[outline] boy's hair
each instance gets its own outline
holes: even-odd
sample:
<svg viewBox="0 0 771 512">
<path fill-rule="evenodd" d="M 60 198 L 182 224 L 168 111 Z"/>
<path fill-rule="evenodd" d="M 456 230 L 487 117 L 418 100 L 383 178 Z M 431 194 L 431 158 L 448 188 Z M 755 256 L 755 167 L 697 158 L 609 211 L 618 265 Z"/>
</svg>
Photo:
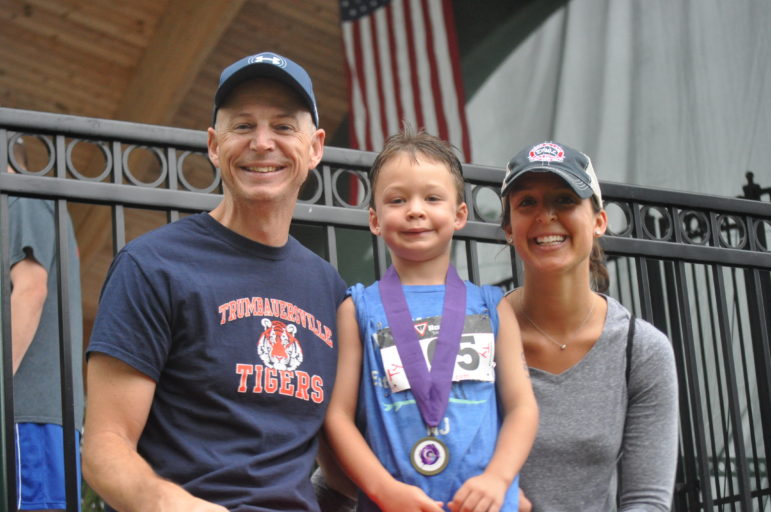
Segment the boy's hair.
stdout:
<svg viewBox="0 0 771 512">
<path fill-rule="evenodd" d="M 402 131 L 389 137 L 385 142 L 383 149 L 377 156 L 370 171 L 370 184 L 371 190 L 369 207 L 375 209 L 375 189 L 382 167 L 390 160 L 400 153 L 406 153 L 416 163 L 419 154 L 433 161 L 447 166 L 448 172 L 452 175 L 456 188 L 458 204 L 465 202 L 465 186 L 461 163 L 456 154 L 453 146 L 447 142 L 422 130 L 416 130 L 409 123 L 404 122 Z"/>
</svg>

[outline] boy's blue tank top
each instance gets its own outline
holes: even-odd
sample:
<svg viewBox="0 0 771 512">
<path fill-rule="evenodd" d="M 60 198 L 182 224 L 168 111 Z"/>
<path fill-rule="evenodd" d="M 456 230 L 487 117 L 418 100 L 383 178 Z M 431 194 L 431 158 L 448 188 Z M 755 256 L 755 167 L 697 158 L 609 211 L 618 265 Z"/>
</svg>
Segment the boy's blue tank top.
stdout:
<svg viewBox="0 0 771 512">
<path fill-rule="evenodd" d="M 447 467 L 438 475 L 428 476 L 420 474 L 410 463 L 410 451 L 418 440 L 429 434 L 410 390 L 393 391 L 391 383 L 398 387 L 399 377 L 388 378 L 399 372 L 398 365 L 393 363 L 395 349 L 376 282 L 368 287 L 358 284 L 348 290 L 355 304 L 363 347 L 362 376 L 357 413 L 357 422 L 372 450 L 390 474 L 400 481 L 420 487 L 433 499 L 447 504 L 466 480 L 483 472 L 494 451 L 501 419 L 495 386 L 493 365 L 494 341 L 498 328 L 497 305 L 502 296 L 501 290 L 492 286 L 479 286 L 466 282 L 466 317 L 454 375 L 462 380 L 453 382 L 447 412 L 438 427 L 438 437 L 448 448 L 450 458 Z M 419 337 L 430 355 L 441 319 L 445 286 L 402 286 Z M 518 478 L 509 489 L 502 510 L 515 511 L 518 505 Z M 378 510 L 377 506 L 362 493 L 357 510 Z M 473 380 L 486 373 L 490 380 Z M 384 357 L 388 368 L 384 367 Z"/>
</svg>

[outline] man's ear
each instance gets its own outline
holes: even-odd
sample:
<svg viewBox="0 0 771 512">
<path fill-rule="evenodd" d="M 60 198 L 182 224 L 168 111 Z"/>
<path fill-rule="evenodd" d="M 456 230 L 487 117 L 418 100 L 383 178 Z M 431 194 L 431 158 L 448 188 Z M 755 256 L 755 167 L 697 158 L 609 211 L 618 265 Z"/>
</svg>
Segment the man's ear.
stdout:
<svg viewBox="0 0 771 512">
<path fill-rule="evenodd" d="M 323 156 L 325 137 L 325 130 L 321 129 L 317 129 L 311 137 L 310 152 L 310 166 L 309 170 L 317 167 Z"/>
<path fill-rule="evenodd" d="M 210 126 L 207 131 L 208 136 L 207 143 L 208 151 L 208 155 L 212 163 L 215 167 L 219 168 L 218 143 L 215 130 Z"/>
</svg>

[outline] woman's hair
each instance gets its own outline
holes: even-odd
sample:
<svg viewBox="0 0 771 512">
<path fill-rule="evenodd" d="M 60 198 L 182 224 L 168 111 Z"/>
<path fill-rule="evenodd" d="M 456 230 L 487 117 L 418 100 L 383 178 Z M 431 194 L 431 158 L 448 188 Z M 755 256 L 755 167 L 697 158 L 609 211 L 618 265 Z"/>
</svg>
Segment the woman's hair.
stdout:
<svg viewBox="0 0 771 512">
<path fill-rule="evenodd" d="M 599 242 L 599 238 L 594 238 L 592 249 L 590 255 L 590 285 L 593 290 L 598 292 L 607 294 L 609 287 L 609 274 L 605 263 L 606 259 L 604 251 Z M 510 205 L 507 194 L 502 200 L 502 209 L 501 228 L 507 228 L 510 224 Z M 602 209 L 593 196 L 591 202 L 594 213 L 599 213 Z"/>
<path fill-rule="evenodd" d="M 452 145 L 436 136 L 426 133 L 424 129 L 417 130 L 408 123 L 404 121 L 402 131 L 389 137 L 385 142 L 383 149 L 377 156 L 369 173 L 371 190 L 369 207 L 375 209 L 375 189 L 382 167 L 390 160 L 401 153 L 405 153 L 416 163 L 419 155 L 437 163 L 445 165 L 453 178 L 456 189 L 458 204 L 464 202 L 465 194 L 465 187 L 461 163 L 456 154 Z"/>
</svg>

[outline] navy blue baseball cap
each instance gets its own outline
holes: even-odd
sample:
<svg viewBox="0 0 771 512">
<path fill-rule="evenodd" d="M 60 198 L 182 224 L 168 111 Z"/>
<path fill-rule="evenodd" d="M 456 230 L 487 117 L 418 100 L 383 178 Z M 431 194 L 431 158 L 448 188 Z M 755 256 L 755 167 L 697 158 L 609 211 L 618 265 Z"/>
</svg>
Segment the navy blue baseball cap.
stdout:
<svg viewBox="0 0 771 512">
<path fill-rule="evenodd" d="M 599 183 L 590 158 L 585 154 L 568 146 L 550 141 L 527 147 L 516 154 L 508 163 L 507 172 L 502 183 L 500 195 L 504 197 L 509 193 L 517 179 L 530 172 L 551 172 L 562 178 L 575 192 L 578 196 L 585 199 L 593 196 L 599 207 L 603 206 L 602 197 Z"/>
<path fill-rule="evenodd" d="M 238 85 L 247 80 L 259 77 L 268 77 L 277 79 L 297 92 L 305 103 L 312 117 L 315 126 L 319 127 L 318 114 L 311 78 L 303 67 L 291 60 L 278 54 L 270 52 L 264 52 L 258 54 L 245 57 L 230 65 L 222 71 L 215 95 L 212 126 L 215 122 L 217 112 L 230 94 Z"/>
</svg>

